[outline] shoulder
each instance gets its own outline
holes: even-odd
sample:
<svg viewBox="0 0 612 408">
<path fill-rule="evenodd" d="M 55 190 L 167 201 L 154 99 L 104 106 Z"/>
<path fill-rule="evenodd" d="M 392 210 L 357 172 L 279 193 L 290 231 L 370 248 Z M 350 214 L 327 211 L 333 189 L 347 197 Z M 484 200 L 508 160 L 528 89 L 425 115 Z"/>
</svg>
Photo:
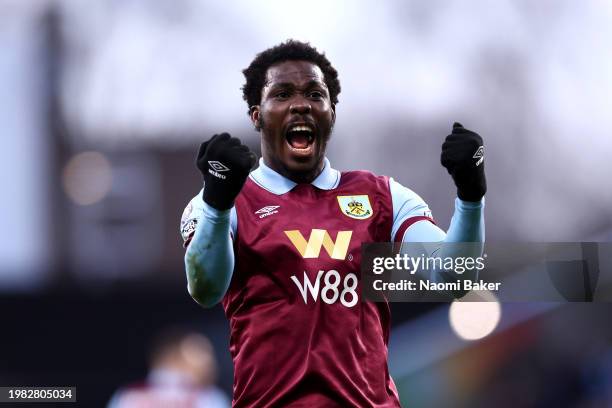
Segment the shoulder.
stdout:
<svg viewBox="0 0 612 408">
<path fill-rule="evenodd" d="M 378 187 L 384 187 L 388 189 L 390 177 L 382 175 L 378 175 L 370 171 L 364 170 L 353 170 L 349 171 L 341 172 L 341 177 L 340 184 L 355 183 L 366 183 L 374 185 Z"/>
<path fill-rule="evenodd" d="M 415 192 L 409 188 L 401 184 L 392 178 L 389 179 L 389 184 L 391 192 L 395 200 L 400 201 L 415 201 L 424 202 L 424 200 Z"/>
<path fill-rule="evenodd" d="M 409 202 L 420 205 L 425 205 L 424 200 L 414 191 L 398 182 L 391 177 L 384 175 L 378 175 L 370 171 L 363 170 L 341 172 L 341 185 L 354 184 L 358 184 L 364 187 L 368 186 L 388 191 L 391 195 L 395 204 L 400 204 L 407 202 Z"/>
<path fill-rule="evenodd" d="M 394 219 L 392 230 L 391 239 L 393 241 L 401 240 L 406 230 L 412 225 L 420 221 L 425 220 L 435 224 L 431 210 L 423 198 L 413 191 L 394 180 L 390 178 L 390 189 L 392 198 Z"/>
</svg>

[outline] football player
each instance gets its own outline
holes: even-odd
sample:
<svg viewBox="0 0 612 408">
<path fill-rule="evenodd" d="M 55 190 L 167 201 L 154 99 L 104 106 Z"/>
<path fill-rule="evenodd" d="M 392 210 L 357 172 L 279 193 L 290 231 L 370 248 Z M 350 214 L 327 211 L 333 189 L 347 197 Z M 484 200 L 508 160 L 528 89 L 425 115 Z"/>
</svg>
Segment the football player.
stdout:
<svg viewBox="0 0 612 408">
<path fill-rule="evenodd" d="M 335 121 L 340 85 L 337 72 L 324 55 L 306 43 L 291 40 L 259 53 L 244 72 L 246 80 L 243 91 L 251 122 L 260 133 L 262 155 L 258 168 L 252 172 L 255 156 L 236 138 L 222 132 L 201 144 L 196 163 L 204 178 L 204 189 L 194 197 L 183 213 L 181 231 L 187 248 L 185 258 L 189 294 L 206 308 L 222 301 L 231 329 L 230 350 L 235 367 L 233 405 L 237 407 L 397 407 L 400 400 L 386 363 L 390 318 L 389 304 L 359 301 L 360 246 L 362 242 L 484 242 L 483 197 L 486 191 L 482 137 L 455 122 L 443 145 L 441 161 L 453 178 L 458 189 L 455 210 L 448 233 L 436 226 L 426 203 L 419 195 L 390 178 L 365 171 L 336 171 L 325 155 Z"/>
</svg>

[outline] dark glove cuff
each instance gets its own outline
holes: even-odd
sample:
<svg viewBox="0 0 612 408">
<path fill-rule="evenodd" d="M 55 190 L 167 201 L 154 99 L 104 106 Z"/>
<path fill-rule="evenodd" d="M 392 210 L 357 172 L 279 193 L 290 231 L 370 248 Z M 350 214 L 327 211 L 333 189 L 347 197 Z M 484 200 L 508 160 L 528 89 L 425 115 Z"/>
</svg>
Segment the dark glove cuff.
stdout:
<svg viewBox="0 0 612 408">
<path fill-rule="evenodd" d="M 484 192 L 466 191 L 461 191 L 458 187 L 457 192 L 457 197 L 463 201 L 472 202 L 480 202 L 484 196 Z"/>
<path fill-rule="evenodd" d="M 206 188 L 204 188 L 203 195 L 203 201 L 210 206 L 220 211 L 227 210 L 231 209 L 234 205 L 234 200 L 229 200 L 220 198 L 219 196 L 211 193 L 212 192 L 207 192 Z"/>
</svg>

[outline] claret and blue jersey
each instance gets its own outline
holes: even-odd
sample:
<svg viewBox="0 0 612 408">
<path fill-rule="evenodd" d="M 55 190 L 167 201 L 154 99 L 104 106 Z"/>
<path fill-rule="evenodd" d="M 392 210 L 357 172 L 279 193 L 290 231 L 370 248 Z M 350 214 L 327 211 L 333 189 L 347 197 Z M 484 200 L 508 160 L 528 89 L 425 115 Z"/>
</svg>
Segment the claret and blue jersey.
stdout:
<svg viewBox="0 0 612 408">
<path fill-rule="evenodd" d="M 399 406 L 399 398 L 387 367 L 387 348 L 390 318 L 388 303 L 360 302 L 359 295 L 360 247 L 363 242 L 412 241 L 443 241 L 447 235 L 434 224 L 429 208 L 418 195 L 389 178 L 362 171 L 338 172 L 326 158 L 323 172 L 310 184 L 297 184 L 275 172 L 261 161 L 259 168 L 252 172 L 230 211 L 228 231 L 212 228 L 206 239 L 232 240 L 228 247 L 234 261 L 230 284 L 221 302 L 231 325 L 230 349 L 235 367 L 233 406 L 348 406 L 361 407 L 368 406 L 391 407 Z M 181 232 L 186 245 L 201 245 L 193 233 L 219 214 L 202 201 L 199 193 L 186 208 L 181 221 Z M 462 215 L 481 217 L 482 204 L 478 207 L 459 202 L 456 206 L 454 223 L 462 223 Z"/>
<path fill-rule="evenodd" d="M 383 241 L 398 241 L 402 239 L 401 233 L 405 231 L 414 222 L 426 219 L 433 221 L 432 214 L 424 200 L 414 192 L 398 183 L 393 178 L 389 178 L 388 187 L 392 200 L 393 222 L 390 234 Z M 296 187 L 296 183 L 282 176 L 267 166 L 261 160 L 258 168 L 250 174 L 249 180 L 277 196 L 281 196 L 289 192 Z M 202 199 L 201 190 L 190 202 L 184 212 L 181 221 L 181 233 L 186 247 L 195 230 L 195 226 L 206 205 Z M 332 190 L 338 187 L 342 173 L 332 168 L 327 157 L 324 161 L 324 168 L 320 175 L 312 182 L 312 186 L 320 190 Z M 238 220 L 235 206 L 230 212 L 231 232 L 236 235 Z M 258 209 L 258 215 L 265 217 L 268 209 L 274 211 L 274 203 Z M 303 215 L 308 216 L 308 211 Z M 404 222 L 410 220 L 409 224 Z M 442 240 L 445 235 L 441 235 Z M 432 238 L 428 236 L 423 238 Z"/>
</svg>

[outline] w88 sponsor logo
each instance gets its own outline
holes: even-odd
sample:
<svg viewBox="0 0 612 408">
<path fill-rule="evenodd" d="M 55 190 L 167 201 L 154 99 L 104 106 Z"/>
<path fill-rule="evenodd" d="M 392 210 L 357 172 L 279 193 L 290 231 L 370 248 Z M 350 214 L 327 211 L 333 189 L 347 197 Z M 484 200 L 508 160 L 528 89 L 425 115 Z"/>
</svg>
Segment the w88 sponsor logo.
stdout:
<svg viewBox="0 0 612 408">
<path fill-rule="evenodd" d="M 306 305 L 308 301 L 309 294 L 315 303 L 320 295 L 322 301 L 328 304 L 333 304 L 339 300 L 341 304 L 347 307 L 352 307 L 356 305 L 358 301 L 358 296 L 356 290 L 358 282 L 357 277 L 354 273 L 349 273 L 342 279 L 338 271 L 334 270 L 324 271 L 320 269 L 314 282 L 311 282 L 305 271 L 303 277 L 302 283 L 296 275 L 291 276 L 291 280 L 295 283 L 303 298 Z M 323 276 L 323 285 L 321 288 L 321 279 Z"/>
</svg>

